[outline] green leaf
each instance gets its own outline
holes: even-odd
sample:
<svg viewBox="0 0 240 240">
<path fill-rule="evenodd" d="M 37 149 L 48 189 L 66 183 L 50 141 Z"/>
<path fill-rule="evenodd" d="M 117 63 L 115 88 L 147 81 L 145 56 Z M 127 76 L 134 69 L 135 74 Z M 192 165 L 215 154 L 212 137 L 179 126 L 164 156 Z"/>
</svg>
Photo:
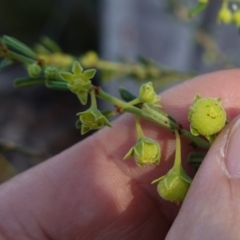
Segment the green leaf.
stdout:
<svg viewBox="0 0 240 240">
<path fill-rule="evenodd" d="M 188 13 L 189 17 L 193 17 L 199 14 L 205 10 L 205 9 L 208 5 L 208 3 L 198 3 L 196 6 L 191 9 L 190 9 Z"/>
<path fill-rule="evenodd" d="M 40 85 L 44 84 L 46 80 L 45 78 L 19 78 L 14 81 L 14 86 L 17 87 L 26 87 Z"/>
<path fill-rule="evenodd" d="M 188 154 L 188 156 L 187 161 L 190 166 L 197 170 L 201 164 L 206 155 L 206 153 L 204 152 L 192 152 Z"/>
<path fill-rule="evenodd" d="M 40 40 L 43 45 L 48 48 L 51 52 L 55 53 L 57 52 L 61 53 L 62 51 L 60 47 L 59 47 L 57 43 L 56 43 L 51 39 L 45 36 L 40 39 L 42 40 Z"/>
<path fill-rule="evenodd" d="M 134 95 L 125 88 L 121 86 L 120 88 L 119 86 L 119 91 L 121 98 L 127 102 L 129 102 L 137 98 L 138 97 Z"/>
<path fill-rule="evenodd" d="M 13 63 L 13 61 L 6 59 L 5 59 L 1 61 L 0 65 L 0 69 L 3 69 L 9 66 Z"/>
<path fill-rule="evenodd" d="M 53 80 L 49 81 L 49 80 L 45 82 L 46 87 L 50 89 L 61 90 L 69 90 L 68 85 L 67 83 L 60 80 L 58 81 L 51 81 Z"/>
<path fill-rule="evenodd" d="M 34 51 L 28 47 L 28 46 L 16 39 L 8 36 L 4 36 L 2 40 L 3 43 L 9 47 L 14 49 L 15 50 L 16 50 L 24 55 L 34 59 L 38 59 L 38 57 Z"/>
</svg>

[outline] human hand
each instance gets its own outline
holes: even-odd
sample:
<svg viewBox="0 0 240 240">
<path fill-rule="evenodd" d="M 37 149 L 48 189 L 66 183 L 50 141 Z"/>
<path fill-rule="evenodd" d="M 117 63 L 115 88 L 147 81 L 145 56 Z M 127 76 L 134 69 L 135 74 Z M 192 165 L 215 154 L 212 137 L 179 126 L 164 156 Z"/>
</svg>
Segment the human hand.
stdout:
<svg viewBox="0 0 240 240">
<path fill-rule="evenodd" d="M 60 154 L 45 162 L 21 174 L 0 187 L 0 239 L 6 240 L 47 239 L 65 240 L 80 239 L 109 239 L 144 240 L 165 239 L 169 240 L 180 239 L 238 239 L 240 233 L 238 229 L 239 215 L 239 195 L 240 177 L 232 177 L 231 173 L 235 170 L 240 172 L 239 164 L 232 161 L 240 159 L 236 145 L 237 140 L 231 141 L 232 137 L 236 135 L 230 130 L 232 125 L 236 132 L 239 124 L 235 120 L 227 126 L 215 141 L 193 181 L 192 185 L 179 212 L 180 206 L 163 200 L 158 196 L 155 185 L 150 185 L 151 181 L 166 173 L 171 166 L 174 156 L 175 138 L 173 134 L 149 122 L 141 121 L 146 136 L 157 139 L 163 148 L 160 166 L 153 166 L 137 167 L 133 160 L 122 161 L 124 156 L 136 140 L 134 121 L 132 116 L 126 114 L 113 123 L 113 129 L 105 128 Z M 233 119 L 239 112 L 240 104 L 240 73 L 237 69 L 205 75 L 183 83 L 161 94 L 161 102 L 167 112 L 185 126 L 188 126 L 187 115 L 188 109 L 197 93 L 204 97 L 221 97 L 223 105 L 227 111 L 229 120 Z M 182 156 L 183 162 L 191 148 L 183 138 L 182 143 Z"/>
</svg>

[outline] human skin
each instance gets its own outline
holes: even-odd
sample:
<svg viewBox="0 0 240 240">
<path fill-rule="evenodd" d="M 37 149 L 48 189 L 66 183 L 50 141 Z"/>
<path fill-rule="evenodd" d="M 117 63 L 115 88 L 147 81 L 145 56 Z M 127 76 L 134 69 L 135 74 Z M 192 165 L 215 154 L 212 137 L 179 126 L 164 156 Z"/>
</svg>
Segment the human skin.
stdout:
<svg viewBox="0 0 240 240">
<path fill-rule="evenodd" d="M 0 186 L 0 240 L 7 240 L 49 239 L 64 240 L 89 240 L 93 239 L 136 240 L 146 240 L 165 239 L 166 235 L 168 240 L 181 239 L 239 239 L 233 237 L 240 236 L 240 231 L 232 224 L 239 220 L 239 193 L 235 193 L 236 200 L 229 189 L 240 189 L 240 184 L 239 180 L 234 179 L 234 184 L 229 184 L 232 180 L 225 174 L 209 153 L 194 179 L 191 187 L 182 206 L 164 201 L 158 196 L 155 185 L 151 185 L 152 181 L 166 173 L 172 166 L 174 157 L 175 141 L 174 135 L 168 131 L 141 119 L 143 130 L 146 136 L 157 140 L 162 147 L 161 165 L 140 167 L 136 166 L 133 159 L 123 160 L 124 156 L 136 141 L 134 118 L 129 114 L 125 114 L 112 123 L 112 128 L 106 127 L 70 148 L 39 165 L 19 175 Z M 187 112 L 196 94 L 206 97 L 222 98 L 222 103 L 227 112 L 229 121 L 239 114 L 240 104 L 240 70 L 228 70 L 200 76 L 194 79 L 180 84 L 166 91 L 161 94 L 161 103 L 165 111 L 181 123 L 184 127 L 188 128 Z M 187 155 L 192 149 L 187 140 L 182 139 L 182 156 L 183 164 L 188 173 L 192 175 L 191 170 L 186 163 Z M 208 173 L 213 169 L 213 174 Z"/>
</svg>

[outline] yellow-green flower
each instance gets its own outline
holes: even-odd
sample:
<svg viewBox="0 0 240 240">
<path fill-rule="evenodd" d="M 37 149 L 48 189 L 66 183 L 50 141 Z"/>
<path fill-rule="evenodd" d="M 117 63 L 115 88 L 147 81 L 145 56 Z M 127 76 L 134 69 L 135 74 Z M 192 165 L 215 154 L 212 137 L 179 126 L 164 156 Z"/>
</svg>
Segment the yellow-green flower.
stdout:
<svg viewBox="0 0 240 240">
<path fill-rule="evenodd" d="M 181 161 L 181 144 L 180 137 L 178 131 L 179 130 L 175 130 L 176 140 L 176 145 L 175 158 L 173 167 L 169 170 L 167 174 L 153 181 L 152 183 L 158 183 L 157 188 L 157 190 L 160 196 L 164 199 L 171 202 L 179 203 L 184 200 L 185 197 L 187 193 L 192 180 L 191 179 L 186 173 L 182 166 Z"/>
<path fill-rule="evenodd" d="M 191 179 L 186 173 L 182 167 L 178 168 L 173 168 L 169 170 L 167 174 L 154 181 L 153 180 L 153 184 L 158 182 L 157 189 L 158 192 L 161 197 L 166 200 L 172 202 L 179 203 L 183 201 L 187 193 L 190 186 L 192 180 Z"/>
<path fill-rule="evenodd" d="M 29 65 L 28 69 L 28 73 L 30 77 L 36 78 L 39 77 L 40 74 L 42 70 L 40 66 L 38 64 L 34 63 L 30 65 Z"/>
<path fill-rule="evenodd" d="M 153 86 L 152 82 L 147 82 L 149 83 L 142 84 L 139 91 L 139 95 L 138 98 L 144 103 L 152 104 L 156 106 L 160 106 L 160 102 L 159 104 L 160 98 L 156 93 Z"/>
<path fill-rule="evenodd" d="M 239 10 L 235 12 L 234 11 L 232 18 L 232 20 L 235 26 L 239 28 L 240 26 L 240 10 Z"/>
<path fill-rule="evenodd" d="M 232 19 L 232 13 L 228 7 L 226 7 L 228 6 L 224 4 L 218 13 L 218 14 L 217 18 L 220 23 L 228 24 L 231 23 Z"/>
<path fill-rule="evenodd" d="M 212 98 L 201 98 L 198 94 L 189 110 L 188 118 L 191 124 L 190 126 L 190 130 L 192 134 L 196 136 L 198 135 L 202 135 L 206 137 L 213 135 L 217 133 L 225 126 L 226 122 L 226 112 L 224 108 L 222 107 L 220 98 L 216 99 Z"/>
<path fill-rule="evenodd" d="M 45 75 L 47 79 L 57 79 L 59 76 L 57 69 L 53 67 L 47 67 L 44 72 Z"/>
<path fill-rule="evenodd" d="M 94 108 L 90 108 L 90 109 L 84 112 L 81 112 L 77 114 L 81 123 L 81 134 L 84 134 L 91 130 L 98 129 L 99 129 L 106 125 L 107 126 L 111 127 L 111 125 L 108 120 L 99 110 Z"/>
<path fill-rule="evenodd" d="M 138 166 L 143 166 L 146 164 L 159 164 L 160 160 L 161 153 L 161 149 L 158 143 L 155 141 L 149 138 L 145 137 L 140 137 L 135 146 L 133 146 L 125 156 L 124 159 L 128 158 L 132 156 L 134 157 L 135 161 Z"/>
<path fill-rule="evenodd" d="M 89 91 L 92 87 L 91 79 L 93 78 L 96 72 L 96 70 L 94 69 L 85 70 L 85 72 L 79 62 L 75 62 L 73 65 L 72 70 L 73 73 L 67 72 L 63 72 L 59 75 L 63 78 L 62 79 L 68 82 L 68 86 L 71 91 L 76 94 L 81 102 L 81 103 L 85 105 L 87 102 L 88 93 Z"/>
<path fill-rule="evenodd" d="M 83 57 L 82 56 L 80 60 L 83 66 L 88 67 L 96 66 L 98 63 L 99 59 L 97 53 L 93 51 L 91 51 L 87 52 Z"/>
</svg>

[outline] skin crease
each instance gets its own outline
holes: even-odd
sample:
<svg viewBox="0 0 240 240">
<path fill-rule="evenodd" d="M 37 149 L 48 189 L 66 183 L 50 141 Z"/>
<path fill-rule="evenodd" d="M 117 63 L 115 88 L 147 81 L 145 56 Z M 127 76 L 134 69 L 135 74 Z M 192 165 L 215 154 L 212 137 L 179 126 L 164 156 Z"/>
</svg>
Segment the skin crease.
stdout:
<svg viewBox="0 0 240 240">
<path fill-rule="evenodd" d="M 147 166 L 138 168 L 132 159 L 122 160 L 124 156 L 135 143 L 136 139 L 134 119 L 130 114 L 126 114 L 112 123 L 112 128 L 105 128 L 56 156 L 29 170 L 0 186 L 0 239 L 4 240 L 53 239 L 51 240 L 104 239 L 127 240 L 164 239 L 169 231 L 167 239 L 221 239 L 219 238 L 201 238 L 202 231 L 207 236 L 214 236 L 212 232 L 207 235 L 208 231 L 207 222 L 209 217 L 204 210 L 203 215 L 198 216 L 204 206 L 204 201 L 200 200 L 199 211 L 195 211 L 198 198 L 208 193 L 209 202 L 218 200 L 220 190 L 210 194 L 207 187 L 197 191 L 198 184 L 202 174 L 206 174 L 209 179 L 215 175 L 208 173 L 205 162 L 199 171 L 199 175 L 193 183 L 177 218 L 180 205 L 166 202 L 157 196 L 156 185 L 150 185 L 151 181 L 166 173 L 173 163 L 175 138 L 173 134 L 146 121 L 141 121 L 144 133 L 148 137 L 158 140 L 162 147 L 162 158 L 159 166 Z M 222 97 L 222 104 L 226 109 L 229 121 L 239 113 L 240 105 L 240 70 L 228 70 L 201 76 L 173 87 L 161 94 L 161 100 L 164 110 L 180 122 L 184 127 L 188 127 L 187 112 L 196 94 L 206 97 Z M 225 207 L 221 216 L 227 215 L 228 220 L 224 225 L 230 232 L 231 228 L 227 224 L 232 224 L 237 217 L 233 213 L 226 215 L 231 209 Z M 185 163 L 187 154 L 191 149 L 186 140 L 182 140 L 182 157 L 185 168 L 191 174 Z M 215 221 L 222 223 L 224 219 L 220 218 Z M 224 196 L 222 204 L 229 199 Z M 190 223 L 191 229 L 187 228 Z M 218 170 L 214 170 L 219 174 Z M 172 224 L 176 217 L 176 221 Z"/>
</svg>

